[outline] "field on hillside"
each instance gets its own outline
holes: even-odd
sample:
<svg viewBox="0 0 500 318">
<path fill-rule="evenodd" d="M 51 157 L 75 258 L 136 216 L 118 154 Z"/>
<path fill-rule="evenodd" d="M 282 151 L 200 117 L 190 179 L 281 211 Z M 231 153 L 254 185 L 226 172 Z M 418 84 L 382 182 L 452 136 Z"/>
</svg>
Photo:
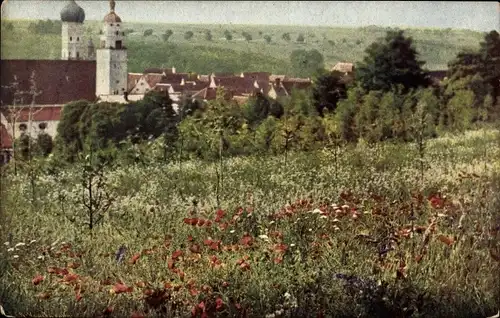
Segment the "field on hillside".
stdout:
<svg viewBox="0 0 500 318">
<path fill-rule="evenodd" d="M 316 49 L 324 55 L 327 68 L 340 61 L 359 61 L 363 58 L 365 48 L 384 35 L 388 28 L 374 26 L 357 28 L 281 26 L 235 25 L 144 24 L 133 23 L 124 23 L 124 28 L 134 30 L 127 37 L 127 44 L 130 48 L 129 55 L 129 67 L 131 72 L 142 72 L 144 65 L 171 67 L 175 66 L 180 72 L 191 71 L 201 73 L 231 71 L 235 72 L 256 70 L 269 71 L 269 65 L 274 65 L 273 71 L 286 72 L 290 70 L 289 57 L 292 51 L 298 49 Z M 450 61 L 463 49 L 477 49 L 483 36 L 481 32 L 462 30 L 440 29 L 408 29 L 407 34 L 413 37 L 417 48 L 428 69 L 445 69 Z M 1 55 L 2 59 L 56 59 L 60 57 L 60 35 L 38 35 L 26 32 L 30 21 L 14 21 L 14 32 L 2 32 L 1 39 L 2 50 Z M 166 45 L 161 36 L 169 29 L 174 32 L 168 41 L 171 45 L 166 55 L 155 53 Z M 87 21 L 89 34 L 93 34 L 94 43 L 98 43 L 99 22 Z M 233 39 L 229 42 L 223 37 L 226 30 L 232 33 Z M 190 40 L 184 39 L 184 33 L 188 31 L 192 31 L 194 35 Z M 205 39 L 205 30 L 211 30 L 212 42 Z M 243 38 L 242 32 L 250 33 L 252 40 L 248 42 Z M 305 43 L 297 43 L 296 39 L 300 33 L 305 37 Z M 286 42 L 281 36 L 288 32 L 292 41 Z M 148 29 L 154 30 L 151 36 L 145 37 L 143 32 Z M 263 39 L 267 35 L 272 36 L 269 44 Z"/>
<path fill-rule="evenodd" d="M 0 228 L 0 301 L 9 315 L 54 316 L 148 317 L 160 315 L 171 317 L 401 317 L 484 317 L 494 315 L 500 307 L 499 269 L 500 263 L 500 131 L 488 129 L 468 132 L 462 135 L 447 135 L 427 142 L 423 152 L 419 153 L 415 144 L 364 144 L 340 149 L 273 157 L 226 158 L 221 164 L 195 161 L 166 165 L 149 157 L 144 164 L 107 168 L 102 185 L 92 187 L 94 196 L 93 221 L 100 220 L 91 231 L 87 192 L 83 187 L 89 175 L 88 161 L 64 170 L 21 172 L 15 177 L 11 168 L 2 171 L 2 220 Z"/>
</svg>

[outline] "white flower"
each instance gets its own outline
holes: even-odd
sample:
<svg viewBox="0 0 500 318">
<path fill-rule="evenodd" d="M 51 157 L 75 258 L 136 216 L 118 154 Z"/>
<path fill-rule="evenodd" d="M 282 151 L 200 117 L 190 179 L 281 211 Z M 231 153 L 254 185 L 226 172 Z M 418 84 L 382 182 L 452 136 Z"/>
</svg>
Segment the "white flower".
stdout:
<svg viewBox="0 0 500 318">
<path fill-rule="evenodd" d="M 311 232 L 312 232 L 312 228 L 309 228 L 308 231 Z"/>
<path fill-rule="evenodd" d="M 271 225 L 275 223 L 275 221 L 272 221 L 268 224 L 272 224 Z"/>
<path fill-rule="evenodd" d="M 291 294 L 287 292 L 284 294 L 285 299 L 286 298 L 287 299 L 291 297 Z"/>
<path fill-rule="evenodd" d="M 341 229 L 337 226 L 334 226 L 334 230 L 337 231 Z"/>
<path fill-rule="evenodd" d="M 8 248 L 7 251 L 10 252 L 14 251 L 14 248 Z"/>
<path fill-rule="evenodd" d="M 233 230 L 230 230 L 230 233 L 235 233 L 235 232 L 234 228 Z"/>
<path fill-rule="evenodd" d="M 8 242 L 4 242 L 4 245 L 9 246 L 10 244 L 10 242 L 6 241 Z"/>
<path fill-rule="evenodd" d="M 269 239 L 268 238 L 268 236 L 266 235 L 259 235 L 259 238 L 265 240 Z"/>
<path fill-rule="evenodd" d="M 13 255 L 13 259 L 14 257 L 15 259 L 20 257 L 18 256 L 20 255 Z"/>
<path fill-rule="evenodd" d="M 348 205 L 344 205 L 343 204 L 342 209 L 349 209 L 349 206 Z"/>
<path fill-rule="evenodd" d="M 289 245 L 291 246 L 289 247 L 295 247 L 297 245 L 293 243 Z"/>
<path fill-rule="evenodd" d="M 318 214 L 322 212 L 320 209 L 317 208 L 313 210 L 312 213 Z"/>
<path fill-rule="evenodd" d="M 37 240 L 32 240 L 28 243 L 31 244 L 37 242 Z"/>
<path fill-rule="evenodd" d="M 45 257 L 43 255 L 39 255 L 37 258 L 40 260 L 44 260 Z"/>
<path fill-rule="evenodd" d="M 18 243 L 14 246 L 17 248 L 18 247 L 25 246 L 26 244 L 22 242 Z"/>
</svg>

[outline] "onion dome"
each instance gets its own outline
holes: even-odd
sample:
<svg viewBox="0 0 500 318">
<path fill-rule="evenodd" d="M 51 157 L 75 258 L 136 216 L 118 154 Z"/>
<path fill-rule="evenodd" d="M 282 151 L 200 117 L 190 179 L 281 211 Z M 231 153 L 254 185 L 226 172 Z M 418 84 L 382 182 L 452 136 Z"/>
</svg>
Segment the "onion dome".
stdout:
<svg viewBox="0 0 500 318">
<path fill-rule="evenodd" d="M 104 18 L 104 22 L 109 23 L 113 23 L 122 22 L 121 18 L 115 13 L 115 2 L 114 0 L 110 0 L 110 11 Z"/>
<path fill-rule="evenodd" d="M 85 18 L 85 13 L 83 9 L 73 0 L 70 0 L 68 4 L 64 7 L 60 13 L 61 18 L 62 22 L 70 22 L 83 23 Z"/>
</svg>

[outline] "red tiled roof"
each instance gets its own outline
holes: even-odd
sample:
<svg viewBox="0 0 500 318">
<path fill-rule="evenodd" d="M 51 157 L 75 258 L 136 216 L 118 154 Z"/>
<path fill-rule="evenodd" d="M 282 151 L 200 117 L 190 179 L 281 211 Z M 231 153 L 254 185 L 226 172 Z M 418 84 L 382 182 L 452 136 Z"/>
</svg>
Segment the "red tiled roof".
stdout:
<svg viewBox="0 0 500 318">
<path fill-rule="evenodd" d="M 127 89 L 129 92 L 134 88 L 136 84 L 136 80 L 138 81 L 143 75 L 139 73 L 128 73 Z"/>
<path fill-rule="evenodd" d="M 299 81 L 292 81 L 286 80 L 281 82 L 282 86 L 285 88 L 289 95 L 292 91 L 294 89 L 306 89 L 310 87 L 311 86 L 311 82 Z"/>
<path fill-rule="evenodd" d="M 161 82 L 161 83 L 176 84 L 180 84 L 183 79 L 186 81 L 191 80 L 189 79 L 194 79 L 196 78 L 192 75 L 188 73 L 175 73 L 173 74 L 168 74 L 162 77 Z"/>
<path fill-rule="evenodd" d="M 252 94 L 257 90 L 254 85 L 254 80 L 247 78 L 238 77 L 232 76 L 234 77 L 215 78 L 215 83 L 217 87 L 223 87 L 227 90 L 232 92 L 235 95 Z"/>
<path fill-rule="evenodd" d="M 39 107 L 35 106 L 31 110 L 32 114 L 31 116 L 31 120 L 36 121 L 59 121 L 61 116 L 61 112 L 64 106 L 43 106 Z M 28 107 L 22 107 L 17 111 L 10 109 L 5 110 L 4 113 L 7 120 L 10 120 L 11 116 L 16 116 L 16 122 L 26 122 L 29 120 L 30 108 Z"/>
<path fill-rule="evenodd" d="M 354 71 L 354 65 L 353 63 L 339 62 L 330 70 L 333 71 L 338 71 L 344 73 L 350 73 Z"/>
<path fill-rule="evenodd" d="M 163 76 L 160 74 L 146 74 L 148 75 L 144 75 L 146 81 L 151 88 L 155 86 L 157 84 L 162 82 L 162 80 Z"/>
<path fill-rule="evenodd" d="M 12 139 L 5 126 L 1 123 L 0 124 L 0 143 L 1 149 L 11 149 L 12 147 Z"/>
<path fill-rule="evenodd" d="M 13 91 L 3 87 L 11 85 L 14 80 L 14 76 L 17 76 L 19 84 L 19 91 L 28 91 L 30 88 L 30 76 L 34 71 L 37 90 L 41 92 L 36 98 L 36 104 L 41 105 L 60 105 L 73 101 L 85 99 L 91 101 L 96 100 L 96 62 L 83 60 L 1 60 L 0 64 L 1 74 L 1 95 L 0 99 L 4 104 L 11 105 L 13 102 Z M 22 103 L 27 104 L 31 103 L 31 96 L 24 93 Z"/>
<path fill-rule="evenodd" d="M 269 81 L 269 80 L 271 73 L 267 72 L 243 72 L 242 74 L 244 78 L 252 78 L 250 79 L 265 81 Z"/>
<path fill-rule="evenodd" d="M 227 73 L 212 73 L 212 76 L 216 78 L 231 77 L 235 77 L 235 74 L 234 73 L 230 73 L 226 72 Z"/>
<path fill-rule="evenodd" d="M 174 68 L 149 68 L 143 71 L 144 74 L 150 74 L 152 73 L 156 74 L 160 74 L 164 73 L 166 74 L 170 74 L 174 73 Z"/>
</svg>

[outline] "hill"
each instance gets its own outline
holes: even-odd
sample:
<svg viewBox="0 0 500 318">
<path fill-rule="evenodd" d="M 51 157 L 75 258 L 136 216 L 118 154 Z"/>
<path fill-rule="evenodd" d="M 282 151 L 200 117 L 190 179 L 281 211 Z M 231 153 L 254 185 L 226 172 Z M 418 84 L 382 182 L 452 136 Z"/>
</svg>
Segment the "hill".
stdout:
<svg viewBox="0 0 500 318">
<path fill-rule="evenodd" d="M 292 51 L 298 49 L 316 49 L 324 55 L 326 67 L 330 67 L 340 61 L 359 61 L 363 58 L 365 48 L 384 35 L 389 28 L 375 26 L 356 28 L 253 25 L 220 25 L 137 23 L 132 22 L 125 25 L 128 30 L 127 45 L 129 49 L 130 72 L 142 71 L 145 66 L 174 66 L 180 71 L 188 71 L 207 73 L 212 71 L 229 72 L 264 70 L 280 73 L 290 71 L 289 58 Z M 408 36 L 413 37 L 416 47 L 429 70 L 445 69 L 449 61 L 454 58 L 459 51 L 466 49 L 476 49 L 483 36 L 481 32 L 466 30 L 440 29 L 405 29 Z M 34 21 L 22 20 L 13 20 L 14 27 L 11 32 L 1 32 L 1 59 L 57 59 L 60 55 L 60 36 L 56 34 L 38 34 L 28 31 L 28 25 Z M 88 34 L 94 38 L 94 43 L 98 43 L 100 21 L 88 21 Z M 173 33 L 166 43 L 161 35 L 170 29 Z M 185 39 L 184 34 L 190 30 L 193 34 L 192 39 Z M 153 31 L 152 35 L 145 37 L 143 32 L 149 29 Z M 210 31 L 213 39 L 207 40 L 205 36 L 206 31 Z M 300 34 L 305 38 L 303 44 L 296 41 Z M 243 34 L 246 32 L 253 39 L 246 41 Z M 232 40 L 228 41 L 225 37 L 226 32 L 232 35 Z M 282 38 L 285 33 L 289 34 L 290 42 Z M 270 43 L 265 42 L 266 36 L 272 37 Z"/>
</svg>

